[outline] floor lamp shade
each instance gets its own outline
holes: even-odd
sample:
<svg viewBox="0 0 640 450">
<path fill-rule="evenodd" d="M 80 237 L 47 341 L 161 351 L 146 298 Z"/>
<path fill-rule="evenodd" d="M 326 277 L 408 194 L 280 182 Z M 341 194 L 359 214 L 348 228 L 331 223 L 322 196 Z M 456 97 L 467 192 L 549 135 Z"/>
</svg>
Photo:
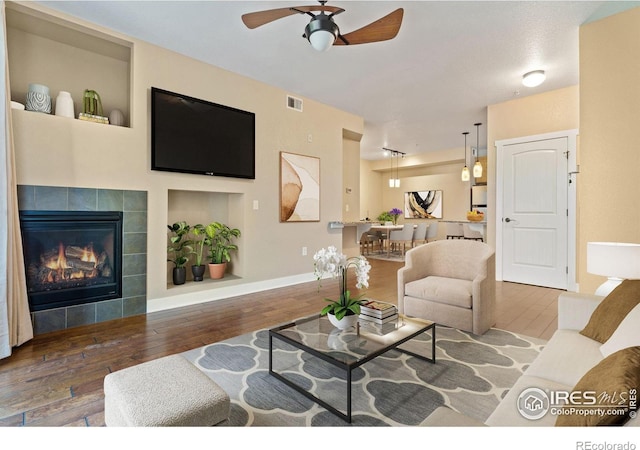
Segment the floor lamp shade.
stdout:
<svg viewBox="0 0 640 450">
<path fill-rule="evenodd" d="M 605 276 L 609 279 L 595 291 L 597 295 L 606 295 L 625 279 L 640 279 L 640 244 L 628 243 L 604 242 L 587 242 L 587 272 L 592 274 Z"/>
</svg>

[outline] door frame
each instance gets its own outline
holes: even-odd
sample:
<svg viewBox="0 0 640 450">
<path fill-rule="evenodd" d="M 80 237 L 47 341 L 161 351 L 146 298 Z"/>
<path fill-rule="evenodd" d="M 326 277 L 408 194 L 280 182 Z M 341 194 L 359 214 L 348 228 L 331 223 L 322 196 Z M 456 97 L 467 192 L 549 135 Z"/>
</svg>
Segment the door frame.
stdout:
<svg viewBox="0 0 640 450">
<path fill-rule="evenodd" d="M 579 169 L 577 162 L 577 143 L 578 129 L 571 129 L 562 131 L 495 141 L 496 157 L 496 213 L 495 217 L 496 235 L 496 281 L 503 281 L 503 260 L 502 256 L 503 250 L 502 222 L 503 216 L 503 179 L 504 169 L 503 165 L 504 147 L 510 145 L 560 138 L 566 138 L 568 155 L 567 174 L 568 187 L 567 192 L 567 212 L 568 216 L 567 225 L 567 291 L 578 292 L 578 285 L 576 281 L 577 263 L 577 253 L 576 249 L 577 231 L 577 176 Z"/>
</svg>

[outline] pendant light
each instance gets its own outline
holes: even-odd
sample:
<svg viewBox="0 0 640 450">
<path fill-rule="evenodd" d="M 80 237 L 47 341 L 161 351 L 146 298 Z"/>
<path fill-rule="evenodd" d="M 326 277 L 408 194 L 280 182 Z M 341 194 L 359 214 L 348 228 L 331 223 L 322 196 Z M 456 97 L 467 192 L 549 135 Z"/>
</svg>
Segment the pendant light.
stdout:
<svg viewBox="0 0 640 450">
<path fill-rule="evenodd" d="M 403 159 L 405 154 L 406 153 L 396 150 L 385 148 L 383 146 L 383 150 L 390 155 L 390 177 L 388 183 L 390 188 L 400 188 L 399 169 L 399 165 L 398 158 L 401 154 Z M 394 177 L 393 164 L 393 160 L 394 156 L 396 159 L 396 168 L 395 175 Z"/>
<path fill-rule="evenodd" d="M 473 168 L 473 172 L 474 178 L 478 178 L 482 177 L 483 171 L 483 167 L 479 160 L 478 162 L 479 142 L 479 126 L 483 124 L 481 123 L 475 123 L 474 125 L 476 126 L 477 132 L 477 140 L 475 156 L 475 163 Z"/>
<path fill-rule="evenodd" d="M 399 170 L 399 163 L 398 159 L 400 152 L 396 152 L 396 177 L 394 180 L 394 186 L 395 188 L 399 188 L 400 187 Z"/>
<path fill-rule="evenodd" d="M 385 151 L 388 151 L 390 155 L 390 177 L 388 181 L 389 187 L 393 189 L 395 182 L 393 175 L 393 160 L 394 154 L 393 150 L 385 149 Z"/>
<path fill-rule="evenodd" d="M 465 139 L 465 144 L 464 148 L 465 152 L 465 163 L 463 169 L 462 168 L 461 179 L 463 181 L 469 181 L 470 177 L 469 169 L 468 168 L 466 163 L 467 159 L 467 154 L 466 150 L 467 142 L 467 136 L 470 132 L 463 132 L 462 134 L 464 135 Z"/>
<path fill-rule="evenodd" d="M 390 161 L 390 177 L 388 181 L 388 184 L 390 188 L 399 187 L 399 181 L 394 177 L 393 164 L 393 159 L 395 155 L 396 157 L 396 165 L 397 163 L 397 152 L 394 150 L 387 148 L 382 147 L 385 152 L 389 153 Z M 398 186 L 396 186 L 396 182 L 397 184 Z"/>
</svg>

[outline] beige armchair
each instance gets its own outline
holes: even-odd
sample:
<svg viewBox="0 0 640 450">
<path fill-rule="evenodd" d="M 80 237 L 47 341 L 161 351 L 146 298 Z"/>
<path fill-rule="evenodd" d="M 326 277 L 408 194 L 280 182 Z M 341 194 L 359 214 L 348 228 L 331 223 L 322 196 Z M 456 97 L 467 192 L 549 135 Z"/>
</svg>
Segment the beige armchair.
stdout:
<svg viewBox="0 0 640 450">
<path fill-rule="evenodd" d="M 406 251 L 405 266 L 398 270 L 398 308 L 400 313 L 433 321 L 439 324 L 467 331 L 479 335 L 484 333 L 495 324 L 495 251 L 488 245 L 479 241 L 455 239 L 435 241 Z"/>
</svg>

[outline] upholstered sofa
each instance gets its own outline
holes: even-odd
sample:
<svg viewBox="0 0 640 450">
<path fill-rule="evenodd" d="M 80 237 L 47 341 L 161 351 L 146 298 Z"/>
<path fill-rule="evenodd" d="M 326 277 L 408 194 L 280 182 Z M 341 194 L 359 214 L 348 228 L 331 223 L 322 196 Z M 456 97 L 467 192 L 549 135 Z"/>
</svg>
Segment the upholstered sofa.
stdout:
<svg viewBox="0 0 640 450">
<path fill-rule="evenodd" d="M 484 333 L 495 324 L 495 252 L 488 244 L 472 240 L 440 240 L 424 244 L 407 251 L 405 259 L 405 266 L 397 271 L 398 288 L 398 308 L 400 313 L 410 316 L 431 320 L 439 324 L 471 332 L 479 335 Z"/>
<path fill-rule="evenodd" d="M 615 402 L 629 402 L 629 385 L 640 390 L 640 304 L 627 303 L 627 310 L 632 307 L 631 311 L 620 316 L 617 323 L 612 309 L 622 302 L 618 300 L 610 301 L 608 310 L 601 296 L 566 292 L 558 297 L 558 328 L 544 348 L 504 397 L 484 424 L 446 407 L 437 408 L 421 425 L 428 426 L 544 426 L 565 425 L 578 426 L 615 424 L 605 422 L 610 419 L 616 420 L 615 416 L 582 415 L 576 412 L 570 415 L 569 406 L 588 407 L 595 396 L 599 405 Z M 548 397 L 552 393 L 573 393 L 575 403 L 567 405 L 553 397 L 549 397 L 548 405 L 540 410 L 541 417 L 534 418 L 530 410 L 521 412 L 527 400 L 525 392 L 536 394 L 543 391 Z M 640 425 L 640 419 L 632 418 L 624 424 L 631 427 Z M 600 324 L 608 321 L 609 332 L 601 333 Z M 636 281 L 636 294 L 640 294 L 640 281 Z M 608 399 L 601 396 L 603 391 L 612 397 Z M 599 341 L 588 336 L 597 336 Z M 537 393 L 530 390 L 537 389 Z"/>
</svg>

